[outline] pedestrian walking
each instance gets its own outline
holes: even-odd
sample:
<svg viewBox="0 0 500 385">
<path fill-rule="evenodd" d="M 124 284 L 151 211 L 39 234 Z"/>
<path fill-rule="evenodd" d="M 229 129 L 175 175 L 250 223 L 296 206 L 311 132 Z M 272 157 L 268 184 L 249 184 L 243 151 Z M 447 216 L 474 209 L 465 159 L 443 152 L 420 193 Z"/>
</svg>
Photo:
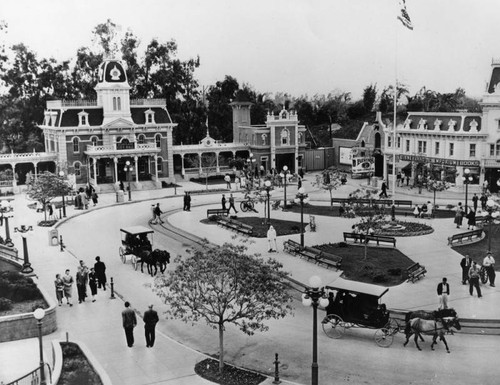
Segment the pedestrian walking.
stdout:
<svg viewBox="0 0 500 385">
<path fill-rule="evenodd" d="M 235 207 L 235 203 L 234 198 L 232 193 L 231 192 L 229 199 L 229 211 L 232 209 L 230 208 L 234 209 L 235 213 L 239 213 L 238 212 Z"/>
<path fill-rule="evenodd" d="M 185 192 L 185 194 L 183 198 L 183 211 L 187 211 L 187 206 L 188 206 L 187 202 L 188 198 L 188 192 Z"/>
<path fill-rule="evenodd" d="M 98 203 L 98 195 L 95 191 L 94 189 L 91 194 L 91 198 L 93 203 L 93 206 L 96 206 Z"/>
<path fill-rule="evenodd" d="M 406 185 L 408 188 L 410 180 L 410 175 L 409 174 L 405 176 L 406 180 Z"/>
<path fill-rule="evenodd" d="M 156 205 L 152 204 L 154 205 L 151 205 L 151 213 L 152 217 L 150 221 L 151 224 L 156 224 L 156 218 L 155 209 Z"/>
<path fill-rule="evenodd" d="M 130 308 L 130 304 L 127 300 L 124 305 L 126 309 L 122 311 L 122 322 L 126 337 L 127 345 L 129 348 L 133 347 L 134 341 L 134 337 L 133 330 L 137 323 L 135 312 Z"/>
<path fill-rule="evenodd" d="M 101 261 L 99 256 L 96 256 L 95 261 L 94 268 L 97 280 L 98 288 L 100 289 L 102 288 L 105 292 L 106 288 L 106 283 L 107 279 L 106 278 L 106 268 L 105 264 Z"/>
<path fill-rule="evenodd" d="M 401 183 L 401 181 L 402 175 L 400 171 L 398 171 L 396 178 L 396 183 L 397 187 L 400 187 Z"/>
<path fill-rule="evenodd" d="M 460 265 L 462 269 L 462 284 L 465 285 L 469 280 L 469 276 L 468 274 L 471 267 L 472 261 L 468 254 L 461 260 Z"/>
<path fill-rule="evenodd" d="M 94 302 L 96 301 L 95 297 L 97 294 L 97 279 L 96 275 L 95 270 L 94 268 L 90 268 L 90 271 L 88 275 L 88 281 L 91 292 L 92 298 L 92 302 Z"/>
<path fill-rule="evenodd" d="M 485 194 L 483 193 L 479 199 L 481 203 L 481 207 L 483 211 L 486 210 L 486 203 L 488 199 L 487 198 Z"/>
<path fill-rule="evenodd" d="M 480 273 L 480 269 L 475 261 L 474 260 L 468 274 L 469 276 L 469 292 L 472 297 L 473 295 L 473 289 L 475 286 L 478 297 L 479 298 L 483 297 L 482 296 L 481 290 L 479 284 Z"/>
<path fill-rule="evenodd" d="M 494 267 L 495 261 L 491 252 L 489 250 L 486 256 L 483 261 L 483 265 L 486 269 L 491 287 L 495 287 L 495 281 L 496 275 Z"/>
<path fill-rule="evenodd" d="M 72 276 L 70 275 L 70 271 L 68 268 L 65 272 L 65 274 L 62 279 L 64 284 L 64 295 L 69 306 L 73 306 L 72 301 L 72 286 L 74 281 Z"/>
<path fill-rule="evenodd" d="M 448 297 L 450 294 L 450 287 L 448 283 L 447 282 L 447 278 L 443 276 L 442 282 L 439 283 L 437 287 L 437 292 L 439 299 L 439 306 L 438 310 L 445 309 L 449 308 L 448 307 Z"/>
<path fill-rule="evenodd" d="M 229 174 L 226 174 L 224 178 L 224 180 L 226 183 L 226 188 L 230 190 L 231 190 L 231 178 Z"/>
<path fill-rule="evenodd" d="M 385 181 L 383 181 L 381 187 L 381 191 L 379 195 L 379 198 L 382 198 L 383 195 L 386 199 L 388 197 L 387 192 L 387 185 Z"/>
<path fill-rule="evenodd" d="M 159 318 L 157 312 L 153 308 L 152 303 L 145 312 L 143 318 L 145 331 L 146 347 L 153 347 L 155 340 L 155 329 L 157 322 L 158 324 Z"/>
<path fill-rule="evenodd" d="M 189 192 L 186 192 L 185 195 L 184 199 L 185 205 L 185 211 L 190 211 L 191 205 L 191 196 Z"/>
<path fill-rule="evenodd" d="M 474 210 L 470 208 L 469 207 L 469 211 L 467 214 L 467 220 L 468 230 L 474 230 L 476 225 L 476 214 Z"/>
<path fill-rule="evenodd" d="M 56 296 L 58 303 L 59 306 L 61 306 L 64 295 L 64 283 L 62 279 L 61 278 L 60 274 L 56 274 L 56 278 L 54 282 L 55 286 Z"/>
<path fill-rule="evenodd" d="M 475 192 L 472 198 L 473 206 L 474 211 L 477 212 L 478 205 L 478 201 L 479 199 L 476 193 Z"/>
<path fill-rule="evenodd" d="M 226 199 L 225 194 L 222 194 L 221 203 L 222 209 L 225 210 L 226 210 Z"/>
<path fill-rule="evenodd" d="M 88 270 L 83 261 L 81 259 L 80 261 L 80 265 L 77 269 L 76 277 L 76 281 L 78 296 L 79 303 L 85 302 L 85 298 L 87 297 L 86 288 L 88 281 Z"/>
<path fill-rule="evenodd" d="M 272 225 L 270 225 L 268 230 L 267 233 L 267 237 L 269 245 L 269 249 L 268 252 L 277 252 L 277 245 L 276 238 L 277 236 L 276 231 Z"/>
<path fill-rule="evenodd" d="M 455 213 L 454 222 L 455 223 L 457 228 L 461 228 L 460 227 L 462 224 L 464 212 L 463 209 L 462 204 L 460 201 L 455 209 Z"/>
<path fill-rule="evenodd" d="M 160 205 L 158 202 L 156 206 L 154 209 L 154 213 L 155 217 L 154 221 L 155 225 L 158 221 L 162 224 L 165 222 L 161 219 L 161 214 L 163 214 L 162 210 L 160 209 Z"/>
</svg>

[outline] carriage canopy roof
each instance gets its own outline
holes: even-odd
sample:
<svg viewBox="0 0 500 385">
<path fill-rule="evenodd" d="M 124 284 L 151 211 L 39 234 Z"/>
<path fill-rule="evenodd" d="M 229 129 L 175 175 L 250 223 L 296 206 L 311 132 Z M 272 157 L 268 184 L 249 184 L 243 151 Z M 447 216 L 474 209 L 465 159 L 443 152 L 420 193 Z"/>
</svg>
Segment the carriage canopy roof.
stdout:
<svg viewBox="0 0 500 385">
<path fill-rule="evenodd" d="M 154 233 L 154 230 L 144 226 L 136 225 L 138 226 L 133 226 L 122 228 L 119 230 L 127 234 L 134 235 L 147 234 Z"/>
<path fill-rule="evenodd" d="M 379 286 L 365 283 L 361 282 L 347 280 L 340 278 L 336 280 L 325 286 L 326 289 L 335 290 L 341 290 L 346 291 L 351 293 L 362 294 L 373 296 L 379 298 L 383 296 L 389 289 L 384 287 Z"/>
</svg>

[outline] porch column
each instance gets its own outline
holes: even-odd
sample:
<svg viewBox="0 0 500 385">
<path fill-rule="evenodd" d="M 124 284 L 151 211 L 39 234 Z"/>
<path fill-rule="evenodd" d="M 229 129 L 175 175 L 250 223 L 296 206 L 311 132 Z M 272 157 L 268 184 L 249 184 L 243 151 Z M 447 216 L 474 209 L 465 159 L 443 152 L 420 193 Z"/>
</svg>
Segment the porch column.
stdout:
<svg viewBox="0 0 500 385">
<path fill-rule="evenodd" d="M 16 163 L 11 163 L 11 165 L 13 173 L 13 187 L 16 187 L 17 186 L 16 175 L 16 171 L 15 169 Z"/>
<path fill-rule="evenodd" d="M 95 183 L 96 187 L 97 185 L 97 181 L 96 164 L 96 158 L 92 158 L 93 160 L 93 172 Z"/>
<path fill-rule="evenodd" d="M 155 176 L 157 182 L 158 180 L 158 157 L 155 153 L 154 157 L 155 171 Z"/>
<path fill-rule="evenodd" d="M 181 154 L 181 174 L 184 178 L 185 173 L 184 158 L 184 154 Z"/>
<path fill-rule="evenodd" d="M 202 154 L 200 153 L 198 153 L 199 163 L 199 170 L 200 176 L 203 172 L 202 167 Z"/>
<path fill-rule="evenodd" d="M 38 174 L 37 168 L 38 162 L 33 162 L 34 168 L 34 179 L 36 182 L 37 178 L 37 174 Z"/>
<path fill-rule="evenodd" d="M 215 153 L 216 157 L 216 172 L 218 173 L 220 172 L 219 159 L 219 154 L 221 153 L 217 152 Z"/>
<path fill-rule="evenodd" d="M 118 158 L 116 157 L 113 158 L 114 164 L 114 179 L 115 183 L 119 183 L 118 178 L 118 168 L 117 164 L 118 162 Z"/>
<path fill-rule="evenodd" d="M 138 176 L 139 175 L 138 172 L 138 158 L 136 155 L 134 158 L 135 167 L 135 171 L 136 175 L 135 174 L 136 183 L 139 183 Z"/>
</svg>

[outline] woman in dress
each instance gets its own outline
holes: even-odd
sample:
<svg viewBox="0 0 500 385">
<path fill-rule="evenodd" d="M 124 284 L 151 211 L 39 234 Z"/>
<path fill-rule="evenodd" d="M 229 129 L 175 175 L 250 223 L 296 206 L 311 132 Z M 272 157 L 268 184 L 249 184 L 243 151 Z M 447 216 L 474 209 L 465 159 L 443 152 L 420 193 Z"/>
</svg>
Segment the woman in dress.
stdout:
<svg viewBox="0 0 500 385">
<path fill-rule="evenodd" d="M 91 290 L 92 300 L 92 302 L 95 302 L 95 295 L 97 295 L 97 279 L 96 277 L 94 268 L 90 268 L 90 272 L 88 276 L 89 282 L 89 286 Z"/>
<path fill-rule="evenodd" d="M 65 272 L 65 274 L 62 279 L 64 286 L 64 295 L 66 299 L 69 306 L 73 306 L 72 301 L 72 286 L 74 281 L 72 276 L 70 275 L 70 271 L 68 268 Z"/>
<path fill-rule="evenodd" d="M 462 224 L 464 212 L 463 211 L 462 204 L 460 201 L 455 209 L 455 213 L 454 224 L 455 222 L 457 229 L 458 227 L 459 229 Z"/>
<path fill-rule="evenodd" d="M 60 307 L 62 305 L 62 301 L 64 294 L 64 283 L 62 279 L 61 278 L 60 274 L 56 274 L 56 278 L 54 282 L 55 286 L 56 293 L 56 297 L 59 305 Z"/>
</svg>

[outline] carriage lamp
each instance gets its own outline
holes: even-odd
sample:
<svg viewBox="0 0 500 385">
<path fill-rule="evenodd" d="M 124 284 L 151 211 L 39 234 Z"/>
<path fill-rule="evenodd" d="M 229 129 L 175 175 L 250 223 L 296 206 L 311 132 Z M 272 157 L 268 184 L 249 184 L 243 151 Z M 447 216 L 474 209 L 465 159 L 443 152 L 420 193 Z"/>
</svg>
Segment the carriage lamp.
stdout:
<svg viewBox="0 0 500 385">
<path fill-rule="evenodd" d="M 264 183 L 264 188 L 266 193 L 267 203 L 267 224 L 270 224 L 270 201 L 272 185 L 271 181 L 267 180 Z"/>
<path fill-rule="evenodd" d="M 40 385 L 46 385 L 46 379 L 44 369 L 45 364 L 44 363 L 43 352 L 42 329 L 42 319 L 44 318 L 45 314 L 45 310 L 41 308 L 37 308 L 33 313 L 34 317 L 37 321 L 38 330 L 39 346 L 40 368 Z"/>
<path fill-rule="evenodd" d="M 325 307 L 328 305 L 328 299 L 325 295 L 325 291 L 323 287 L 321 287 L 322 283 L 320 276 L 312 276 L 309 280 L 309 288 L 306 289 L 302 296 L 302 304 L 305 306 L 312 306 L 313 310 L 313 346 L 312 369 L 311 385 L 318 385 L 318 369 L 317 354 L 318 350 L 317 345 L 317 309 L 318 305 Z"/>
<path fill-rule="evenodd" d="M 491 242 L 492 224 L 494 220 L 500 216 L 500 213 L 497 211 L 493 211 L 495 210 L 496 202 L 491 199 L 487 199 L 489 200 L 486 202 L 486 206 L 488 213 L 488 219 L 489 223 L 488 228 L 488 251 L 491 251 Z"/>
<path fill-rule="evenodd" d="M 127 175 L 128 187 L 128 200 L 131 201 L 131 186 L 130 177 L 130 173 L 132 169 L 131 162 L 127 160 L 125 163 L 124 171 L 125 171 Z"/>
<path fill-rule="evenodd" d="M 283 211 L 286 211 L 287 205 L 286 189 L 287 183 L 287 174 L 289 173 L 287 165 L 283 166 L 282 173 L 281 171 L 280 176 L 283 180 L 284 184 L 284 202 Z"/>
<path fill-rule="evenodd" d="M 12 212 L 13 208 L 10 202 L 11 201 L 3 200 L 0 203 L 0 212 L 3 220 L 5 220 L 5 231 L 6 235 L 5 240 L 5 244 L 7 245 L 11 244 L 12 241 L 10 237 L 9 220 L 9 218 L 12 218 L 13 216 Z"/>
<path fill-rule="evenodd" d="M 32 269 L 31 264 L 29 261 L 29 255 L 28 251 L 27 238 L 28 232 L 32 231 L 34 227 L 30 226 L 21 225 L 19 228 L 17 227 L 14 228 L 14 232 L 19 232 L 21 235 L 23 242 L 23 252 L 24 258 L 23 267 L 21 271 L 23 273 L 28 274 L 33 272 L 33 267 Z"/>
<path fill-rule="evenodd" d="M 308 194 L 306 194 L 304 189 L 302 186 L 298 191 L 297 195 L 296 193 L 295 203 L 300 203 L 301 211 L 301 227 L 300 236 L 301 246 L 304 247 L 304 222 L 303 213 L 304 203 L 308 204 L 309 200 Z"/>
</svg>

